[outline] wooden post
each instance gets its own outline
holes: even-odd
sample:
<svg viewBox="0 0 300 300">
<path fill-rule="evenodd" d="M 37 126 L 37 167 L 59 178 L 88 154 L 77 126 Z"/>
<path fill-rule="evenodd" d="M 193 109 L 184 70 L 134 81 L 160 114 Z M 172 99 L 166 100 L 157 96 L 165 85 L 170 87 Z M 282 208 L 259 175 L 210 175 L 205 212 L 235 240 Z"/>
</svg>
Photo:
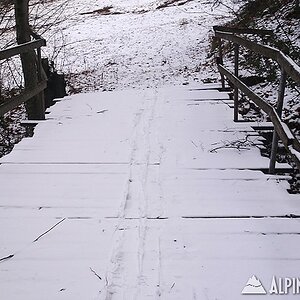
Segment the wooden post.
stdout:
<svg viewBox="0 0 300 300">
<path fill-rule="evenodd" d="M 38 81 L 41 81 L 42 79 L 42 69 L 41 54 L 41 48 L 38 48 L 37 51 L 37 67 Z"/>
<path fill-rule="evenodd" d="M 43 69 L 41 55 L 41 47 L 37 48 L 37 67 L 38 81 L 41 82 L 43 81 L 43 74 L 42 76 Z M 39 104 L 39 108 L 41 111 L 41 119 L 45 119 L 45 97 L 44 90 L 36 96 L 40 99 L 38 99 L 40 106 Z"/>
<path fill-rule="evenodd" d="M 239 45 L 235 43 L 234 46 L 234 74 L 237 78 L 239 74 Z M 238 97 L 239 91 L 237 87 L 235 85 L 234 88 L 234 122 L 238 122 Z"/>
<path fill-rule="evenodd" d="M 217 40 L 218 42 L 218 56 L 219 54 L 218 60 L 218 64 L 223 65 L 223 56 L 222 41 L 219 37 Z M 224 91 L 225 87 L 225 78 L 223 74 L 221 74 L 221 80 L 222 88 Z"/>
<path fill-rule="evenodd" d="M 29 13 L 28 4 L 29 0 L 19 0 L 14 2 L 15 8 L 16 30 L 17 36 L 17 40 L 18 44 L 22 44 L 31 41 L 31 30 L 29 26 Z M 25 88 L 31 89 L 37 86 L 38 80 L 38 60 L 35 52 L 36 51 L 32 50 L 28 52 L 21 54 L 21 59 L 24 78 L 25 84 Z M 25 104 L 28 116 L 29 119 L 33 119 L 40 120 L 45 119 L 45 113 L 43 97 L 40 93 L 39 95 L 35 96 L 26 102 Z"/>
<path fill-rule="evenodd" d="M 282 68 L 279 88 L 277 106 L 277 114 L 281 119 L 284 100 L 284 96 L 286 84 L 287 74 Z M 278 135 L 275 129 L 274 128 L 272 143 L 272 147 L 270 160 L 269 171 L 270 174 L 275 174 L 276 158 L 278 147 Z"/>
</svg>

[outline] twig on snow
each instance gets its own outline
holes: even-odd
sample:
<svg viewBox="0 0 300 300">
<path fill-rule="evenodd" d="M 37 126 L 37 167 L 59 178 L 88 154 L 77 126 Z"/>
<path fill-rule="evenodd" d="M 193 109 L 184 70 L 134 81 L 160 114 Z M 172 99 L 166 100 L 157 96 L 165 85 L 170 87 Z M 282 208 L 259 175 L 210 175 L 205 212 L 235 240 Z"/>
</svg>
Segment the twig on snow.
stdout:
<svg viewBox="0 0 300 300">
<path fill-rule="evenodd" d="M 248 147 L 256 146 L 255 143 L 254 143 L 248 139 L 251 136 L 247 135 L 244 140 L 228 141 L 222 141 L 224 145 L 216 147 L 208 151 L 215 154 L 218 151 L 216 150 L 225 149 L 231 148 L 239 150 L 250 150 L 250 148 Z M 216 145 L 220 143 L 215 143 L 211 145 Z"/>
<path fill-rule="evenodd" d="M 193 140 L 191 140 L 191 143 L 197 148 L 199 148 Z"/>
<path fill-rule="evenodd" d="M 61 220 L 49 229 L 35 239 L 32 243 L 35 243 L 36 242 L 42 237 L 48 233 L 61 223 L 64 221 L 65 221 L 66 218 L 65 218 Z M 12 254 L 5 257 L 1 258 L 0 257 L 0 262 L 13 258 L 15 255 L 16 254 Z"/>
<path fill-rule="evenodd" d="M 97 271 L 95 271 L 90 267 L 91 272 L 100 280 L 102 280 L 102 278 L 95 272 Z"/>
<path fill-rule="evenodd" d="M 49 229 L 39 236 L 33 241 L 33 243 L 36 242 L 42 237 L 48 233 L 52 230 L 57 226 L 62 223 L 62 222 L 66 220 L 66 218 L 64 218 L 61 220 Z"/>
<path fill-rule="evenodd" d="M 0 262 L 10 259 L 14 257 L 14 254 L 8 256 L 1 258 L 0 257 Z"/>
</svg>

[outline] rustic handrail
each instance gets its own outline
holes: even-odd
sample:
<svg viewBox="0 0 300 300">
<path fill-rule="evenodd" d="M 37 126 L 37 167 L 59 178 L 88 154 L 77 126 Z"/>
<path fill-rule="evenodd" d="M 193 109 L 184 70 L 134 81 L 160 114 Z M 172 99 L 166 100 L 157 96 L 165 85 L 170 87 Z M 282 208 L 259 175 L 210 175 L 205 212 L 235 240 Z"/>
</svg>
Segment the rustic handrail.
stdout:
<svg viewBox="0 0 300 300">
<path fill-rule="evenodd" d="M 38 85 L 31 89 L 25 89 L 23 92 L 16 96 L 6 101 L 0 105 L 0 116 L 1 116 L 15 108 L 21 104 L 27 101 L 36 95 L 42 92 L 46 89 L 47 85 L 47 81 L 45 80 L 41 82 L 37 84 Z"/>
<path fill-rule="evenodd" d="M 247 33 L 240 30 L 235 30 L 231 28 L 216 26 L 214 27 L 215 35 L 219 41 L 219 49 L 218 68 L 221 75 L 222 85 L 224 88 L 224 76 L 234 85 L 234 120 L 238 122 L 238 92 L 239 90 L 247 96 L 269 116 L 274 126 L 271 157 L 269 170 L 270 174 L 275 172 L 276 156 L 278 145 L 278 137 L 281 139 L 286 149 L 290 154 L 300 171 L 300 143 L 294 136 L 286 124 L 281 119 L 282 109 L 287 75 L 291 77 L 296 83 L 300 84 L 300 67 L 289 57 L 279 50 L 275 48 L 257 43 L 236 35 L 233 33 Z M 239 46 L 242 46 L 252 51 L 261 55 L 272 59 L 278 63 L 281 69 L 282 75 L 281 73 L 280 87 L 278 96 L 277 111 L 271 105 L 256 94 L 238 78 Z M 235 70 L 234 74 L 223 66 L 222 47 L 221 39 L 233 42 L 235 46 Z M 255 34 L 254 30 L 250 30 L 248 33 Z"/>
<path fill-rule="evenodd" d="M 275 33 L 271 30 L 258 29 L 240 28 L 235 28 L 220 26 L 213 26 L 214 31 L 219 31 L 243 34 L 250 34 L 266 36 L 267 35 L 272 35 Z"/>
<path fill-rule="evenodd" d="M 289 57 L 279 50 L 273 47 L 268 46 L 253 42 L 244 38 L 237 36 L 232 33 L 226 32 L 216 31 L 215 34 L 216 37 L 230 41 L 247 48 L 252 51 L 272 59 L 278 63 L 286 72 L 293 80 L 300 84 L 300 67 Z"/>
<path fill-rule="evenodd" d="M 22 54 L 28 52 L 28 51 L 36 49 L 46 45 L 46 41 L 43 39 L 38 39 L 40 40 L 36 40 L 32 41 L 19 45 L 5 49 L 0 51 L 0 60 L 2 60 L 10 58 L 14 56 Z"/>
<path fill-rule="evenodd" d="M 21 104 L 29 100 L 33 97 L 40 94 L 41 95 L 40 100 L 42 104 L 41 106 L 43 111 L 40 112 L 40 115 L 44 118 L 45 114 L 44 107 L 44 97 L 43 92 L 47 87 L 47 77 L 45 73 L 41 64 L 41 47 L 46 46 L 46 40 L 41 37 L 32 31 L 31 34 L 35 40 L 19 45 L 5 49 L 0 51 L 0 60 L 8 59 L 14 56 L 23 54 L 33 50 L 37 50 L 37 69 L 38 81 L 37 85 L 30 88 L 26 88 L 18 95 L 10 98 L 0 105 L 0 117 L 11 110 L 15 108 Z"/>
</svg>

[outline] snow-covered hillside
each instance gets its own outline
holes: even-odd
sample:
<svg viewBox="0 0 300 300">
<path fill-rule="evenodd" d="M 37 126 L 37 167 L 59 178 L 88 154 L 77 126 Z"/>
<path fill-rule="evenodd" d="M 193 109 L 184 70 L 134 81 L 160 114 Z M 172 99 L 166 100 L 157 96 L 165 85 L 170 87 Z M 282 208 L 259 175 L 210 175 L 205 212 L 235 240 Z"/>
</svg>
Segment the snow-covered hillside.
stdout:
<svg viewBox="0 0 300 300">
<path fill-rule="evenodd" d="M 67 74 L 71 92 L 120 89 L 131 87 L 152 87 L 172 83 L 181 84 L 200 80 L 212 76 L 207 69 L 203 68 L 209 47 L 209 41 L 213 25 L 229 20 L 232 16 L 232 10 L 223 5 L 213 6 L 210 1 L 194 1 L 114 0 L 89 1 L 81 0 L 73 0 L 68 2 L 59 18 L 60 22 L 44 33 L 43 28 L 39 30 L 48 41 L 48 47 L 44 49 L 44 55 L 55 58 L 56 67 Z M 51 3 L 39 4 L 36 9 L 38 15 L 50 6 L 57 7 L 66 1 L 59 0 Z M 226 0 L 226 4 L 236 10 L 239 4 L 234 4 L 232 0 Z"/>
</svg>

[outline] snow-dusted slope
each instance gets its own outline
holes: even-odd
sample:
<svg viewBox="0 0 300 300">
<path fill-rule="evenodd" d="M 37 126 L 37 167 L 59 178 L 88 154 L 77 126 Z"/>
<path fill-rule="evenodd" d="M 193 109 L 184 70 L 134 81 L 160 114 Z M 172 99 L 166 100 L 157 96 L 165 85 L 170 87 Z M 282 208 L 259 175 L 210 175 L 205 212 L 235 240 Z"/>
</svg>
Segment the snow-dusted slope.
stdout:
<svg viewBox="0 0 300 300">
<path fill-rule="evenodd" d="M 43 51 L 50 57 L 54 56 L 58 69 L 70 74 L 69 79 L 72 92 L 133 87 L 148 87 L 159 86 L 165 83 L 179 83 L 199 81 L 210 76 L 205 68 L 207 54 L 209 50 L 210 33 L 213 25 L 230 19 L 231 11 L 225 6 L 214 7 L 205 1 L 174 1 L 173 5 L 163 8 L 159 8 L 162 4 L 173 1 L 135 0 L 128 1 L 122 0 L 112 0 L 95 1 L 73 0 L 68 2 L 63 14 L 63 22 L 49 29 L 44 35 L 50 46 Z M 109 7 L 110 14 L 105 15 L 99 13 L 104 7 Z M 44 7 L 39 5 L 38 14 L 49 8 L 49 2 Z M 233 8 L 238 7 L 229 0 L 225 3 Z M 54 1 L 52 5 L 58 5 L 60 1 Z M 184 2 L 187 2 L 183 5 L 177 5 Z"/>
</svg>

